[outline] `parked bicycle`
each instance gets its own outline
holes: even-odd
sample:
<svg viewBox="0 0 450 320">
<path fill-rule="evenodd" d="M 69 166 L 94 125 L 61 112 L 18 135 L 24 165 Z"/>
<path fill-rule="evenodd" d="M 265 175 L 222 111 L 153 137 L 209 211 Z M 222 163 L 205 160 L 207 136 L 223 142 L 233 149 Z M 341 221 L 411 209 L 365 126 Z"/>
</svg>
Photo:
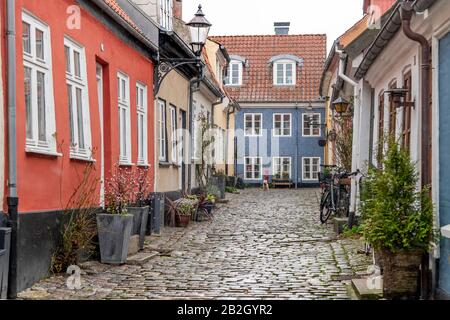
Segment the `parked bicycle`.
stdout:
<svg viewBox="0 0 450 320">
<path fill-rule="evenodd" d="M 334 165 L 320 165 L 329 172 L 323 172 L 319 175 L 319 179 L 322 189 L 322 194 L 320 204 L 320 220 L 322 223 L 326 223 L 330 217 L 332 213 L 336 216 L 341 217 L 349 217 L 350 199 L 350 178 L 359 174 L 359 170 L 355 172 L 351 173 L 346 172 L 345 170 Z"/>
</svg>

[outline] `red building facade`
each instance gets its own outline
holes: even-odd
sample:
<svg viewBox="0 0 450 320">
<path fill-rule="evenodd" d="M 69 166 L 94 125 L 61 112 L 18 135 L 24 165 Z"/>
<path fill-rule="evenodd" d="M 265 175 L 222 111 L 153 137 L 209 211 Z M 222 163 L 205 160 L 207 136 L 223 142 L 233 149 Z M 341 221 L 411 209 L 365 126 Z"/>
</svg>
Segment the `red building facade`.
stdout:
<svg viewBox="0 0 450 320">
<path fill-rule="evenodd" d="M 16 81 L 17 175 L 19 225 L 17 255 L 17 291 L 22 290 L 47 274 L 62 211 L 80 180 L 86 163 L 94 162 L 96 175 L 101 182 L 110 175 L 116 164 L 135 170 L 140 167 L 153 168 L 154 151 L 153 78 L 157 44 L 153 47 L 151 42 L 114 0 L 86 1 L 63 0 L 49 1 L 17 0 L 15 4 L 16 22 Z M 7 61 L 6 37 L 2 37 L 2 61 Z M 6 6 L 3 0 L 0 9 L 5 22 L 6 18 Z M 102 200 L 102 182 L 98 188 L 98 206 Z M 6 96 L 6 85 L 7 64 L 3 62 L 3 70 Z M 2 23 L 2 35 L 6 34 L 6 26 Z M 8 179 L 7 160 L 4 180 Z M 149 173 L 151 180 L 154 172 L 150 168 Z M 9 211 L 5 203 L 4 212 Z"/>
</svg>

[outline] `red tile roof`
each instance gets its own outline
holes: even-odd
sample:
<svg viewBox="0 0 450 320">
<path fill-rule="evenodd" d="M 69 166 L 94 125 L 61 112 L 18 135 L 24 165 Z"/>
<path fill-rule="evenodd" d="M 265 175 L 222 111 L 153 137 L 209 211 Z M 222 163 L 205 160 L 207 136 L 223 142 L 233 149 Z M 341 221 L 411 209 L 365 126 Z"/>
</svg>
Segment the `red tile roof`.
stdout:
<svg viewBox="0 0 450 320">
<path fill-rule="evenodd" d="M 230 55 L 238 55 L 249 60 L 249 68 L 244 68 L 243 77 L 243 85 L 238 87 L 227 87 L 227 91 L 240 103 L 247 102 L 296 102 L 317 100 L 322 70 L 326 55 L 326 35 L 267 35 L 265 36 L 215 36 L 210 39 L 224 45 Z M 297 82 L 295 86 L 285 86 L 281 87 L 273 85 L 273 71 L 269 59 L 278 55 L 294 55 L 304 60 L 303 67 L 297 68 Z"/>
<path fill-rule="evenodd" d="M 110 7 L 125 21 L 133 28 L 137 31 L 142 35 L 143 35 L 143 33 L 137 26 L 129 16 L 119 5 L 116 1 L 117 0 L 102 0 Z"/>
</svg>

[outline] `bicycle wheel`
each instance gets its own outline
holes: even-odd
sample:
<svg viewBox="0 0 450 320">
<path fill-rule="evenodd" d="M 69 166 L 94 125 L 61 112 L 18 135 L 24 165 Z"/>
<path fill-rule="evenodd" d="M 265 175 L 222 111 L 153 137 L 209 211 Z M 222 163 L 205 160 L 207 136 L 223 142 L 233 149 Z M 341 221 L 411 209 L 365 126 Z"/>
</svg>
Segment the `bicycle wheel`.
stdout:
<svg viewBox="0 0 450 320">
<path fill-rule="evenodd" d="M 342 218 L 347 217 L 349 216 L 350 206 L 350 196 L 347 190 L 343 189 L 340 191 L 339 200 L 337 201 L 338 205 L 338 210 L 337 212 L 338 216 Z"/>
<path fill-rule="evenodd" d="M 332 211 L 331 208 L 332 204 L 331 203 L 331 194 L 330 192 L 326 192 L 323 197 L 323 201 L 321 201 L 320 216 L 320 220 L 322 223 L 326 223 L 330 216 Z"/>
</svg>

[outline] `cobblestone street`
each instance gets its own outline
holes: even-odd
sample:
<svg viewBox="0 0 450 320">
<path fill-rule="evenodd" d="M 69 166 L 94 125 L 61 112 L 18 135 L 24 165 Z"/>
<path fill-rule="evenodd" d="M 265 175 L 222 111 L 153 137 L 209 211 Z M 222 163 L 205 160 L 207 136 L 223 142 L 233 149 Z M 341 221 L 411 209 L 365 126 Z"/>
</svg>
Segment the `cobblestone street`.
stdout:
<svg viewBox="0 0 450 320">
<path fill-rule="evenodd" d="M 318 214 L 318 201 L 319 191 L 315 189 L 299 190 L 272 190 L 265 193 L 255 188 L 233 195 L 227 194 L 230 203 L 218 205 L 213 222 L 192 223 L 187 229 L 166 229 L 161 237 L 149 237 L 145 251 L 157 250 L 161 253 L 143 265 L 106 266 L 95 262 L 89 262 L 82 265 L 82 290 L 69 290 L 66 285 L 67 275 L 54 276 L 37 284 L 19 295 L 21 299 L 249 299 L 349 299 L 348 285 L 352 276 L 364 275 L 371 258 L 356 252 L 362 248 L 362 244 L 356 240 L 337 238 L 331 225 L 320 225 Z"/>
</svg>

